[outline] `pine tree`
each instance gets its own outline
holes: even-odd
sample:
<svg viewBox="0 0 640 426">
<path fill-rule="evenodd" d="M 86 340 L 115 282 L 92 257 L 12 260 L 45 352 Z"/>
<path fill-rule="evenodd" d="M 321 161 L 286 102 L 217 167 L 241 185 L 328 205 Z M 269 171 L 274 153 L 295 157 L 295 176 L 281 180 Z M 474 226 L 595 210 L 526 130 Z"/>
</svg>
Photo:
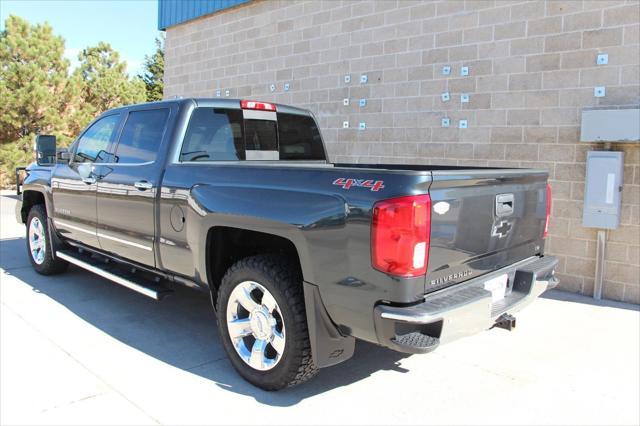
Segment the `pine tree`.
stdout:
<svg viewBox="0 0 640 426">
<path fill-rule="evenodd" d="M 163 96 L 164 82 L 163 84 L 164 70 L 164 37 L 155 38 L 156 50 L 151 56 L 145 55 L 144 72 L 138 76 L 144 81 L 146 88 L 146 94 L 148 102 L 162 100 Z"/>
<path fill-rule="evenodd" d="M 0 143 L 6 143 L 39 132 L 64 131 L 64 116 L 69 108 L 67 95 L 71 88 L 68 79 L 69 62 L 64 58 L 64 41 L 61 37 L 53 35 L 53 29 L 47 24 L 31 26 L 28 22 L 16 16 L 10 16 L 6 21 L 4 30 L 0 35 L 0 99 Z"/>
<path fill-rule="evenodd" d="M 64 41 L 62 37 L 54 35 L 53 30 L 47 23 L 34 25 L 17 16 L 9 16 L 5 22 L 5 29 L 0 35 L 0 187 L 5 187 L 13 183 L 15 166 L 28 165 L 34 158 L 34 142 L 36 134 L 53 134 L 57 136 L 58 146 L 66 146 L 94 117 L 108 109 L 122 105 L 142 102 L 146 100 L 145 82 L 139 77 L 129 78 L 126 72 L 126 62 L 121 61 L 119 55 L 106 42 L 85 49 L 79 54 L 80 66 L 69 76 L 69 61 L 64 58 Z"/>
<path fill-rule="evenodd" d="M 0 35 L 0 183 L 3 187 L 13 180 L 13 171 L 16 166 L 27 164 L 33 160 L 33 143 L 36 133 L 54 133 L 62 145 L 69 142 L 71 135 L 67 120 L 74 108 L 69 99 L 73 98 L 78 88 L 68 78 L 69 63 L 64 57 L 64 39 L 54 35 L 51 27 L 47 24 L 31 25 L 25 20 L 16 16 L 9 16 L 5 22 L 5 29 Z"/>
<path fill-rule="evenodd" d="M 81 96 L 85 103 L 84 108 L 87 113 L 94 116 L 107 110 L 122 105 L 144 102 L 146 98 L 145 85 L 139 77 L 129 78 L 126 72 L 126 62 L 120 60 L 118 52 L 114 51 L 108 43 L 100 42 L 97 46 L 85 48 L 78 56 L 80 65 L 74 72 L 74 79 L 78 80 L 81 85 Z"/>
</svg>

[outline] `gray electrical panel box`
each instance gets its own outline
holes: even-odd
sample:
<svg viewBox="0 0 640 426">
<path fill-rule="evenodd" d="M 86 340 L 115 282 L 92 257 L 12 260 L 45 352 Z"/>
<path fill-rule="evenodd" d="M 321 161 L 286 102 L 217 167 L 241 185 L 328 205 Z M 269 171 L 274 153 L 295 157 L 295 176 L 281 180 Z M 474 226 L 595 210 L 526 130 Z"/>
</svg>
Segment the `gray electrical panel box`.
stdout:
<svg viewBox="0 0 640 426">
<path fill-rule="evenodd" d="M 587 155 L 585 188 L 584 195 L 583 226 L 587 227 L 607 229 L 615 229 L 619 227 L 621 204 L 621 194 L 623 183 L 623 153 L 610 151 L 589 151 Z"/>
<path fill-rule="evenodd" d="M 608 107 L 606 108 L 597 107 L 586 109 L 582 111 L 581 131 L 581 142 L 612 142 L 635 143 L 640 142 L 640 109 L 637 107 Z"/>
</svg>

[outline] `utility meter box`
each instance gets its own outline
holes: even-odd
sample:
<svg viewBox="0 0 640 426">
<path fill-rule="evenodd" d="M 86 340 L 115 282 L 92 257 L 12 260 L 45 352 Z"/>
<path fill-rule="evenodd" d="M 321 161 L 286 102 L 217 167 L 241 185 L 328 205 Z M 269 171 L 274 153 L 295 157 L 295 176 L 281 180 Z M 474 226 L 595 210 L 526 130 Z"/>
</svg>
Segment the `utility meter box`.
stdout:
<svg viewBox="0 0 640 426">
<path fill-rule="evenodd" d="M 623 183 L 623 152 L 603 151 L 589 151 L 587 155 L 585 188 L 584 195 L 583 226 L 587 227 L 607 229 L 615 229 L 619 227 L 621 204 L 621 194 Z"/>
</svg>

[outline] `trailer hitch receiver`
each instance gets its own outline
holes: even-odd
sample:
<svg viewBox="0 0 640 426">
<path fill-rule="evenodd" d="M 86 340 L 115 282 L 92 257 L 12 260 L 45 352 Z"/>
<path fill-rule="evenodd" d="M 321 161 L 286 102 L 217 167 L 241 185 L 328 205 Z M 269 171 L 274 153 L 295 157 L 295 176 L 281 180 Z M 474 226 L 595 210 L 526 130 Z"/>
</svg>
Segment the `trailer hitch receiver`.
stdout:
<svg viewBox="0 0 640 426">
<path fill-rule="evenodd" d="M 506 313 L 500 316 L 496 321 L 494 327 L 502 328 L 511 331 L 515 328 L 516 324 L 516 319 L 513 315 Z"/>
</svg>

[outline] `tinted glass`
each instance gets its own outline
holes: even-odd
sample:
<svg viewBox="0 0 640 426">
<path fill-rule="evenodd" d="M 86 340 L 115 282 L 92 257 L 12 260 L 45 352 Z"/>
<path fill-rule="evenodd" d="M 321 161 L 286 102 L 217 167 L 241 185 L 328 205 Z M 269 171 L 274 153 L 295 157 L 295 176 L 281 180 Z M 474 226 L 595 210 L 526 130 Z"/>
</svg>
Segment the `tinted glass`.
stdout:
<svg viewBox="0 0 640 426">
<path fill-rule="evenodd" d="M 120 118 L 119 114 L 115 114 L 103 118 L 95 122 L 83 135 L 78 142 L 77 148 L 74 157 L 74 161 L 79 162 L 95 162 L 98 156 L 106 151 Z"/>
<path fill-rule="evenodd" d="M 115 153 L 117 163 L 143 163 L 155 160 L 162 139 L 169 114 L 169 109 L 156 109 L 130 112 L 124 127 Z"/>
<path fill-rule="evenodd" d="M 278 149 L 276 131 L 276 121 L 264 120 L 246 119 L 245 122 L 245 146 L 246 150 L 269 151 L 277 151 Z"/>
<path fill-rule="evenodd" d="M 192 114 L 184 139 L 180 156 L 181 161 L 239 160 L 244 158 L 242 127 L 243 113 L 239 110 L 212 108 L 196 108 Z"/>
<path fill-rule="evenodd" d="M 325 154 L 320 134 L 315 122 L 311 117 L 292 114 L 278 113 L 277 116 L 278 122 L 279 144 L 280 160 L 325 160 Z"/>
</svg>

